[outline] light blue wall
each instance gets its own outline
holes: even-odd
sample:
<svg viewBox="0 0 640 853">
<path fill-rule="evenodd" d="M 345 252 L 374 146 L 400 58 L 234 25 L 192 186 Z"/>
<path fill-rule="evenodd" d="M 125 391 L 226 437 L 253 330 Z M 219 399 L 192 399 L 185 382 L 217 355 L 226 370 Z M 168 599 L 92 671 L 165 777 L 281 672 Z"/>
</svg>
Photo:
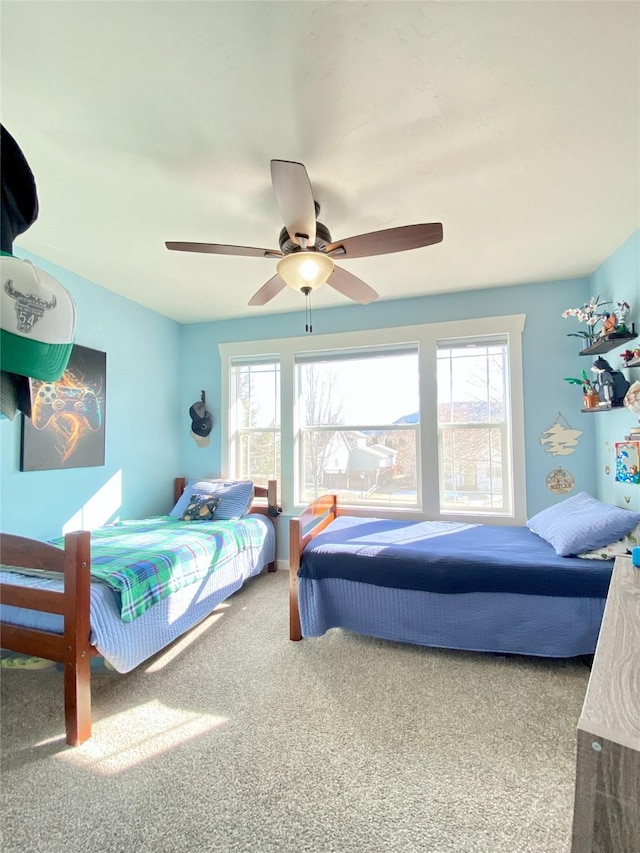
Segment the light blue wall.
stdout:
<svg viewBox="0 0 640 853">
<path fill-rule="evenodd" d="M 181 329 L 177 323 L 138 305 L 45 260 L 16 249 L 16 254 L 30 259 L 58 279 L 73 295 L 77 308 L 76 343 L 107 353 L 106 464 L 100 467 L 34 472 L 19 472 L 20 414 L 12 421 L 0 417 L 0 530 L 37 538 L 50 538 L 61 534 L 64 525 L 73 520 L 73 527 L 107 522 L 117 518 L 135 518 L 167 511 L 173 503 L 173 478 L 181 473 L 181 412 L 177 390 L 180 386 L 179 338 Z"/>
<path fill-rule="evenodd" d="M 594 415 L 596 452 L 595 459 L 597 496 L 604 501 L 640 511 L 640 485 L 621 484 L 615 481 L 614 447 L 616 442 L 623 441 L 631 426 L 637 426 L 638 420 L 626 407 Z M 595 296 L 599 294 L 604 301 L 626 301 L 632 307 L 627 321 L 635 321 L 636 332 L 640 333 L 640 230 L 638 230 L 608 259 L 596 270 L 591 279 L 591 294 Z M 611 351 L 603 356 L 614 369 L 621 369 L 620 355 L 625 349 L 640 347 L 640 336 L 634 341 L 630 341 Z M 629 382 L 640 380 L 640 367 L 622 369 Z"/>
<path fill-rule="evenodd" d="M 582 399 L 580 390 L 563 381 L 563 377 L 573 375 L 585 365 L 576 358 L 576 339 L 567 334 L 578 329 L 574 321 L 561 319 L 563 309 L 580 305 L 589 299 L 589 279 L 576 280 L 530 284 L 400 300 L 363 306 L 355 305 L 314 311 L 314 334 L 371 329 L 478 317 L 527 313 L 523 341 L 523 364 L 525 393 L 527 508 L 529 516 L 563 497 L 552 494 L 546 486 L 546 475 L 560 465 L 573 474 L 576 482 L 575 491 L 584 490 L 593 493 L 597 484 L 594 463 L 594 417 L 581 414 Z M 201 388 L 206 390 L 208 401 L 217 415 L 220 411 L 220 361 L 217 347 L 220 342 L 299 336 L 304 328 L 304 312 L 186 326 L 181 329 L 181 353 L 184 365 L 189 364 L 189 384 L 181 390 L 183 411 L 195 399 Z M 226 474 L 221 470 L 220 431 L 217 423 L 210 448 L 202 450 L 187 438 L 183 459 L 187 475 Z M 572 427 L 583 431 L 578 447 L 571 456 L 553 456 L 546 452 L 540 441 L 543 432 L 555 422 L 560 412 Z"/>
<path fill-rule="evenodd" d="M 78 307 L 77 343 L 107 352 L 107 430 L 105 467 L 21 474 L 18 469 L 20 432 L 19 418 L 12 422 L 0 418 L 0 529 L 45 539 L 59 534 L 64 524 L 85 506 L 88 521 L 103 513 L 102 523 L 117 517 L 139 517 L 165 511 L 170 504 L 172 480 L 177 475 L 222 475 L 220 442 L 221 372 L 218 344 L 224 342 L 299 336 L 304 328 L 304 311 L 182 326 L 52 264 L 19 251 L 46 269 L 72 291 Z M 550 471 L 561 466 L 576 478 L 574 493 L 582 489 L 622 505 L 629 490 L 603 474 L 605 463 L 612 467 L 612 444 L 623 436 L 635 419 L 625 410 L 590 415 L 581 413 L 581 392 L 562 380 L 566 376 L 578 376 L 586 361 L 578 355 L 580 341 L 567 335 L 578 328 L 574 320 L 561 318 L 564 309 L 581 305 L 594 293 L 630 302 L 637 326 L 640 319 L 640 235 L 637 231 L 590 279 L 537 283 L 415 298 L 361 306 L 353 305 L 314 311 L 314 335 L 519 313 L 526 313 L 523 347 L 526 439 L 527 511 L 529 516 L 562 498 L 548 491 L 545 480 Z M 540 443 L 544 432 L 561 414 L 571 427 L 584 431 L 575 452 L 568 456 L 551 456 Z M 202 389 L 216 418 L 210 446 L 199 449 L 189 435 L 188 406 L 199 398 Z M 632 487 L 632 504 L 640 509 L 640 487 Z M 286 536 L 281 536 L 281 553 L 286 551 Z"/>
</svg>

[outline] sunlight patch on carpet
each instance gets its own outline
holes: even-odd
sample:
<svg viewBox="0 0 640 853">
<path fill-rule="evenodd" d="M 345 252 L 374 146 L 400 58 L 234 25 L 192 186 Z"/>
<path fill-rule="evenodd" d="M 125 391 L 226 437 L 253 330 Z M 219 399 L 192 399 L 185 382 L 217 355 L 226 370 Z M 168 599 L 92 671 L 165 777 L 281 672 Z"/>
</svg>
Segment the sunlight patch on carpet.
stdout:
<svg viewBox="0 0 640 853">
<path fill-rule="evenodd" d="M 224 610 L 229 606 L 225 604 L 221 604 L 216 607 L 213 613 L 202 621 L 188 632 L 165 649 L 157 654 L 149 665 L 142 664 L 140 669 L 148 673 L 154 673 L 160 671 L 166 666 L 195 641 L 204 633 L 217 621 L 224 615 Z"/>
<path fill-rule="evenodd" d="M 225 724 L 229 718 L 218 716 L 188 712 L 181 709 L 168 707 L 159 702 L 153 701 L 125 711 L 93 724 L 92 738 L 81 746 L 58 754 L 55 758 L 81 768 L 87 768 L 101 775 L 110 776 L 129 770 L 153 757 L 174 749 Z"/>
</svg>

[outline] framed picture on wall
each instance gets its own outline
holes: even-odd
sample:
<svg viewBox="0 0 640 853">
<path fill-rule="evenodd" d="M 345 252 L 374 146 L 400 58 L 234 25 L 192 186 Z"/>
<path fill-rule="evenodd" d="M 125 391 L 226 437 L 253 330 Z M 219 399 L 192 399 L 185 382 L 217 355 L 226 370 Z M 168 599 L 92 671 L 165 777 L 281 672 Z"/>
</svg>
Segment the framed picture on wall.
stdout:
<svg viewBox="0 0 640 853">
<path fill-rule="evenodd" d="M 615 443 L 616 459 L 616 481 L 628 483 L 640 484 L 640 441 L 627 441 Z"/>
<path fill-rule="evenodd" d="M 106 365 L 106 353 L 74 344 L 68 365 L 62 377 L 54 382 L 31 380 L 32 418 L 22 415 L 20 470 L 26 472 L 59 469 L 101 466 L 105 464 Z"/>
</svg>

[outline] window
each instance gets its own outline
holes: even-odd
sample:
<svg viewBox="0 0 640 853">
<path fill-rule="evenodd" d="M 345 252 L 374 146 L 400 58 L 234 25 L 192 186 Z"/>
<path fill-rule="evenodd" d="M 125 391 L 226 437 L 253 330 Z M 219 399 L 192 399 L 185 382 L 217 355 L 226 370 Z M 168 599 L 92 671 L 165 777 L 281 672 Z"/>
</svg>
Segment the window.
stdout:
<svg viewBox="0 0 640 853">
<path fill-rule="evenodd" d="M 510 406 L 508 394 L 508 347 L 506 339 L 492 341 L 470 340 L 453 342 L 439 341 L 437 349 L 437 399 L 440 508 L 442 512 L 478 510 L 487 513 L 509 514 L 511 510 L 510 478 Z"/>
<path fill-rule="evenodd" d="M 345 353 L 328 353 L 296 358 L 296 384 L 299 409 L 297 484 L 297 501 L 305 503 L 325 492 L 334 491 L 342 504 L 417 506 L 417 455 L 419 427 L 419 396 L 418 351 L 415 345 L 407 349 L 383 348 Z"/>
<path fill-rule="evenodd" d="M 318 494 L 333 491 L 352 512 L 380 511 L 397 517 L 438 519 L 491 517 L 493 523 L 524 523 L 526 518 L 521 338 L 525 315 L 518 315 L 336 334 L 219 344 L 222 363 L 222 470 L 226 475 L 263 482 L 277 476 L 284 513 L 292 515 Z"/>
<path fill-rule="evenodd" d="M 280 464 L 281 448 L 280 425 L 280 370 L 278 361 L 246 361 L 236 359 L 231 361 L 230 380 L 230 416 L 232 423 L 232 475 L 238 479 L 251 479 L 257 484 L 266 486 L 269 479 L 280 479 L 281 468 Z"/>
</svg>

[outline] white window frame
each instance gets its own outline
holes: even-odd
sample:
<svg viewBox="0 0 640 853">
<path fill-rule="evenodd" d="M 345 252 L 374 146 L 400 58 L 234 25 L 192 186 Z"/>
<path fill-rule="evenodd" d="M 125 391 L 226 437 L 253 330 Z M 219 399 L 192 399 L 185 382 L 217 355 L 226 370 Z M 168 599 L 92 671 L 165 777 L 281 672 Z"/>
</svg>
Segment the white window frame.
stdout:
<svg viewBox="0 0 640 853">
<path fill-rule="evenodd" d="M 237 377 L 234 383 L 230 382 L 232 371 L 246 367 L 278 364 L 278 359 L 253 358 L 249 359 L 240 358 L 238 359 L 230 359 L 227 377 L 229 383 L 228 388 L 227 400 L 229 416 L 226 420 L 228 424 L 236 420 L 235 408 L 238 404 L 239 397 L 237 385 Z M 224 466 L 231 471 L 234 467 L 231 460 L 236 464 L 240 456 L 241 436 L 248 436 L 252 434 L 272 434 L 281 436 L 280 425 L 269 428 L 255 427 L 244 427 L 239 429 L 237 434 L 231 434 L 226 446 L 229 451 L 227 464 Z"/>
<path fill-rule="evenodd" d="M 492 336 L 471 336 L 461 339 L 443 339 L 438 341 L 436 349 L 446 349 L 451 346 L 455 346 L 461 343 L 465 346 L 471 343 L 480 347 L 496 344 L 506 347 L 507 356 L 503 381 L 505 412 L 505 420 L 500 422 L 469 422 L 457 425 L 442 427 L 438 424 L 438 447 L 439 461 L 444 461 L 440 458 L 442 451 L 442 433 L 445 428 L 455 431 L 458 427 L 465 430 L 471 430 L 476 429 L 482 431 L 496 429 L 500 432 L 502 449 L 500 462 L 501 466 L 501 477 L 507 485 L 507 489 L 503 489 L 505 509 L 501 511 L 489 510 L 485 511 L 476 508 L 475 513 L 479 515 L 486 515 L 491 518 L 503 516 L 512 517 L 511 505 L 514 497 L 512 490 L 513 480 L 511 476 L 512 459 L 511 444 L 511 431 L 512 403 L 510 397 L 509 373 L 511 368 L 510 364 L 509 341 L 504 334 Z M 461 507 L 440 509 L 443 516 L 449 515 L 456 516 L 466 513 Z M 440 497 L 440 502 L 444 491 L 444 482 L 439 479 Z"/>
<path fill-rule="evenodd" d="M 375 359 L 381 356 L 388 355 L 413 354 L 419 358 L 419 346 L 415 341 L 405 342 L 400 346 L 383 347 L 378 339 L 375 346 L 342 347 L 337 353 L 335 349 L 328 351 L 321 349 L 314 350 L 311 359 L 308 349 L 303 355 L 307 357 L 300 358 L 301 352 L 294 353 L 294 371 L 301 364 L 307 362 L 322 361 L 325 354 L 337 361 L 349 357 Z M 382 503 L 377 501 L 369 503 L 365 506 L 372 511 L 384 512 L 388 509 L 415 511 L 421 507 L 420 499 L 421 491 L 419 484 L 421 467 L 420 462 L 420 445 L 419 440 L 420 424 L 384 424 L 363 422 L 356 424 L 329 425 L 319 428 L 329 431 L 350 431 L 391 429 L 398 432 L 407 431 L 415 434 L 416 462 L 416 477 L 417 489 L 416 500 L 405 506 Z M 300 497 L 304 451 L 304 434 L 307 429 L 311 431 L 318 428 L 306 428 L 296 418 L 294 439 L 296 456 L 295 461 L 294 499 L 296 506 L 303 505 Z M 346 505 L 349 510 L 359 504 L 350 502 Z M 299 390 L 296 384 L 295 399 L 299 400 Z M 296 380 L 298 375 L 296 370 Z"/>
<path fill-rule="evenodd" d="M 506 335 L 509 349 L 509 370 L 508 385 L 511 404 L 511 446 L 512 450 L 511 485 L 513 500 L 512 512 L 505 515 L 485 514 L 475 511 L 466 515 L 456 513 L 456 520 L 486 520 L 494 524 L 524 524 L 527 518 L 526 503 L 524 407 L 522 363 L 522 336 L 526 315 L 519 314 L 370 330 L 257 341 L 219 343 L 221 363 L 221 460 L 223 473 L 229 475 L 229 383 L 230 359 L 244 357 L 272 358 L 280 362 L 281 402 L 281 481 L 279 488 L 284 514 L 297 515 L 304 507 L 295 503 L 295 467 L 297 463 L 298 443 L 295 389 L 295 355 L 335 350 L 352 351 L 358 347 L 397 346 L 417 342 L 419 349 L 419 392 L 421 412 L 420 446 L 418 450 L 418 510 L 385 509 L 385 515 L 401 518 L 451 519 L 451 512 L 441 513 L 439 505 L 439 477 L 436 362 L 438 341 L 468 337 L 475 339 L 485 336 Z M 349 507 L 349 514 L 375 515 L 375 507 Z"/>
</svg>

